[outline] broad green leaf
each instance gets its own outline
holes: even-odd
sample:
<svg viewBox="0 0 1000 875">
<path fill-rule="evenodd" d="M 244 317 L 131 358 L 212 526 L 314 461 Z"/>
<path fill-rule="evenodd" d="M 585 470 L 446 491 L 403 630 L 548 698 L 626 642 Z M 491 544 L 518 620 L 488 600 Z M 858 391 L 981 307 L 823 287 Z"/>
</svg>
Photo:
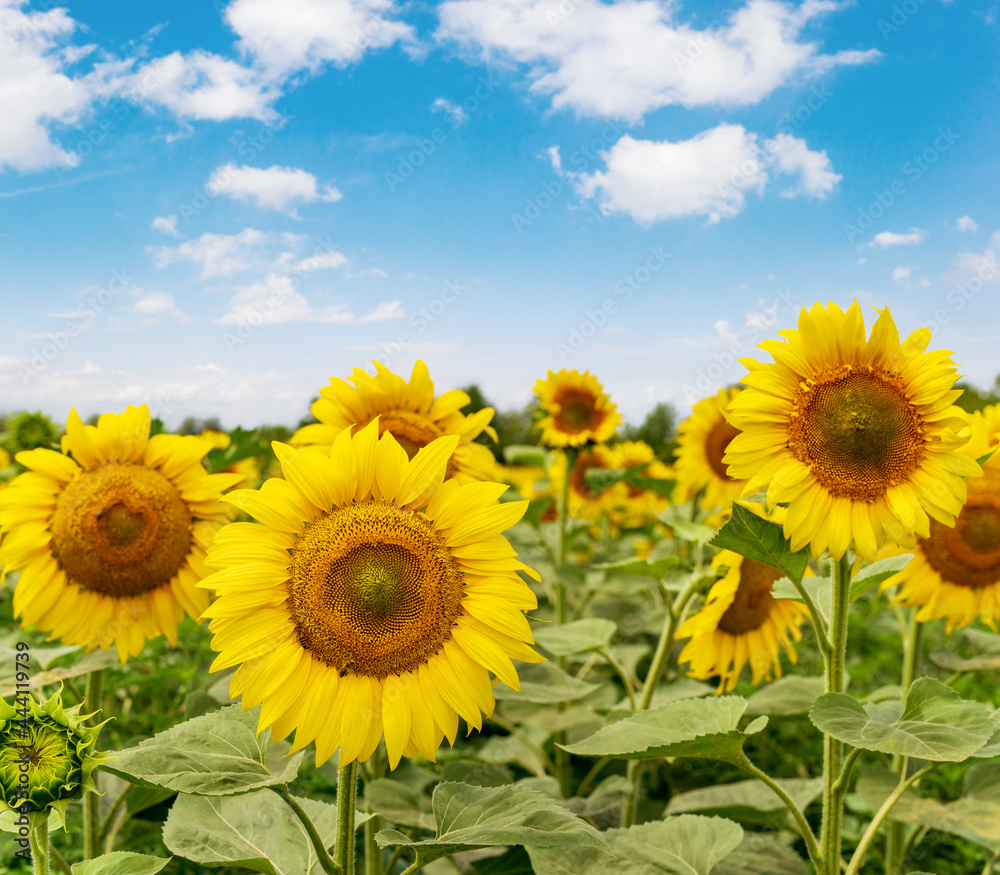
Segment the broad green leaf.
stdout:
<svg viewBox="0 0 1000 875">
<path fill-rule="evenodd" d="M 59 683 L 69 678 L 73 678 L 116 665 L 120 662 L 115 652 L 97 650 L 85 655 L 79 647 L 68 645 L 60 645 L 51 647 L 32 647 L 30 654 L 30 690 L 37 698 L 46 698 L 47 694 L 42 692 L 43 687 Z M 11 698 L 16 692 L 16 651 L 13 647 L 8 649 L 0 648 L 0 697 Z M 78 651 L 81 655 L 67 665 L 52 665 L 73 651 Z"/>
<path fill-rule="evenodd" d="M 580 816 L 595 818 L 613 811 L 620 811 L 624 800 L 632 793 L 632 787 L 625 775 L 612 775 L 604 779 L 586 798 L 574 797 L 561 803 Z"/>
<path fill-rule="evenodd" d="M 236 426 L 230 434 L 230 444 L 225 448 L 214 448 L 207 453 L 205 460 L 209 473 L 217 473 L 234 464 L 245 459 L 268 455 L 269 447 L 256 439 L 254 432 Z"/>
<path fill-rule="evenodd" d="M 161 858 L 138 853 L 126 852 L 119 851 L 106 854 L 87 861 L 75 863 L 71 868 L 73 875 L 154 875 L 159 872 L 170 862 L 170 858 Z"/>
<path fill-rule="evenodd" d="M 445 764 L 440 774 L 440 782 L 446 782 L 463 783 L 476 786 L 489 787 L 495 787 L 514 782 L 514 776 L 510 769 L 504 765 L 473 760 L 464 758 L 450 761 Z"/>
<path fill-rule="evenodd" d="M 545 767 L 535 750 L 519 737 L 512 735 L 492 735 L 476 751 L 477 757 L 487 763 L 503 765 L 510 764 L 519 765 L 531 774 L 537 776 L 543 776 L 546 772 Z M 538 744 L 543 743 L 550 733 L 546 731 L 539 731 L 533 727 L 522 726 L 522 731 Z"/>
<path fill-rule="evenodd" d="M 598 689 L 599 685 L 578 680 L 560 669 L 550 662 L 518 667 L 521 691 L 513 691 L 501 682 L 493 689 L 496 700 L 516 699 L 539 704 L 551 704 L 578 700 Z"/>
<path fill-rule="evenodd" d="M 634 486 L 654 493 L 669 500 L 672 500 L 676 487 L 676 480 L 664 478 L 653 478 L 636 475 L 630 475 L 625 478 L 627 483 Z"/>
<path fill-rule="evenodd" d="M 9 809 L 0 813 L 0 831 L 18 834 L 22 825 L 17 822 L 20 817 L 20 812 Z M 48 822 L 50 833 L 63 828 L 64 824 L 61 814 L 56 808 L 50 809 Z"/>
<path fill-rule="evenodd" d="M 319 871 L 315 850 L 301 822 L 278 794 L 268 789 L 240 796 L 215 798 L 179 795 L 171 810 L 163 829 L 163 841 L 170 852 L 205 866 L 238 866 L 269 875 L 302 875 Z M 329 850 L 336 841 L 336 806 L 299 796 L 296 800 L 304 810 Z M 357 812 L 356 826 L 363 824 L 371 815 Z"/>
<path fill-rule="evenodd" d="M 1000 669 L 1000 654 L 982 654 L 966 658 L 949 651 L 939 651 L 931 655 L 931 660 L 938 666 L 946 671 L 961 672 L 986 671 Z"/>
<path fill-rule="evenodd" d="M 746 700 L 738 696 L 726 696 L 707 699 L 685 699 L 631 716 L 603 728 L 590 737 L 565 748 L 575 755 L 632 759 L 652 759 L 664 757 L 693 756 L 738 763 L 746 737 L 762 730 L 767 721 L 767 717 L 760 717 L 741 731 L 737 727 L 746 707 Z"/>
<path fill-rule="evenodd" d="M 746 714 L 751 715 L 764 714 L 778 716 L 786 716 L 807 713 L 815 701 L 825 691 L 825 679 L 818 677 L 806 677 L 798 675 L 789 675 L 765 685 L 749 696 Z"/>
<path fill-rule="evenodd" d="M 547 469 L 547 453 L 543 447 L 531 445 L 511 445 L 504 448 L 503 453 L 505 461 L 508 465 L 521 465 L 538 467 Z"/>
<path fill-rule="evenodd" d="M 911 553 L 898 556 L 890 557 L 876 562 L 860 570 L 851 582 L 851 602 L 856 601 L 868 592 L 903 569 L 913 557 Z"/>
<path fill-rule="evenodd" d="M 598 650 L 608 644 L 617 630 L 616 624 L 611 620 L 599 618 L 586 618 L 559 625 L 540 626 L 534 633 L 536 643 L 555 656 L 566 656 Z"/>
<path fill-rule="evenodd" d="M 720 816 L 747 824 L 779 829 L 786 823 L 788 814 L 784 802 L 770 787 L 755 778 L 734 783 L 709 786 L 678 794 L 671 798 L 666 810 L 667 815 L 695 812 Z M 823 792 L 823 780 L 819 778 L 791 778 L 787 779 L 776 779 L 778 783 L 796 803 L 803 811 Z"/>
<path fill-rule="evenodd" d="M 554 499 L 550 496 L 541 496 L 541 497 L 529 500 L 528 506 L 522 519 L 524 521 L 536 528 L 540 526 L 542 519 L 554 502 Z"/>
<path fill-rule="evenodd" d="M 698 543 L 707 543 L 716 536 L 717 530 L 709 526 L 692 521 L 676 507 L 671 506 L 660 515 L 660 520 L 672 530 L 676 536 L 688 541 Z"/>
<path fill-rule="evenodd" d="M 710 542 L 715 547 L 730 550 L 775 568 L 794 581 L 801 581 L 807 565 L 809 553 L 808 549 L 792 552 L 781 526 L 764 519 L 737 503 L 733 503 L 731 518 Z"/>
<path fill-rule="evenodd" d="M 678 566 L 680 560 L 675 556 L 668 556 L 649 561 L 642 559 L 635 559 L 600 565 L 593 566 L 594 568 L 614 573 L 631 575 L 649 578 L 660 581 L 669 570 Z"/>
<path fill-rule="evenodd" d="M 773 839 L 759 833 L 745 833 L 742 843 L 718 865 L 712 871 L 712 875 L 806 875 L 809 871 L 804 861 L 788 847 Z"/>
<path fill-rule="evenodd" d="M 417 861 L 425 863 L 446 855 L 481 847 L 522 845 L 528 847 L 561 848 L 585 848 L 592 856 L 601 856 L 607 845 L 601 833 L 541 793 L 520 785 L 507 785 L 496 788 L 484 788 L 454 783 L 441 783 L 435 787 L 432 803 L 437 829 L 435 838 L 417 842 L 394 830 L 382 830 L 375 836 L 379 847 L 404 845 L 413 848 Z"/>
<path fill-rule="evenodd" d="M 527 848 L 537 875 L 709 875 L 717 864 L 738 846 L 743 836 L 743 829 L 737 824 L 720 818 L 685 815 L 646 823 L 626 829 L 612 829 L 605 833 L 613 858 L 604 857 L 584 848 L 550 849 Z"/>
<path fill-rule="evenodd" d="M 364 802 L 386 821 L 402 826 L 433 830 L 435 825 L 433 816 L 430 811 L 429 801 L 425 794 L 420 794 L 392 779 L 381 778 L 367 783 L 364 790 Z"/>
<path fill-rule="evenodd" d="M 300 752 L 289 759 L 283 773 L 275 775 L 264 765 L 269 733 L 256 734 L 259 708 L 244 713 L 240 705 L 233 705 L 174 726 L 135 747 L 113 753 L 116 758 L 101 768 L 135 784 L 166 788 L 181 793 L 208 796 L 225 796 L 246 793 L 259 788 L 286 784 L 294 780 L 304 754 Z"/>
<path fill-rule="evenodd" d="M 821 618 L 825 623 L 829 623 L 832 594 L 832 582 L 829 577 L 821 576 L 808 576 L 803 578 L 800 584 L 815 605 Z M 777 599 L 789 599 L 802 601 L 802 596 L 797 586 L 786 576 L 776 581 L 772 589 L 772 596 Z"/>
<path fill-rule="evenodd" d="M 600 493 L 623 481 L 628 473 L 628 469 L 613 469 L 587 468 L 584 472 L 584 479 L 588 487 L 595 493 Z"/>
<path fill-rule="evenodd" d="M 840 693 L 827 693 L 818 699 L 810 712 L 810 718 L 815 726 L 827 735 L 862 749 L 934 761 L 960 762 L 972 755 L 988 742 L 993 730 L 991 710 L 986 705 L 961 699 L 955 691 L 930 678 L 918 678 L 911 687 L 902 714 L 897 704 L 871 703 L 863 705 L 851 696 Z"/>
</svg>

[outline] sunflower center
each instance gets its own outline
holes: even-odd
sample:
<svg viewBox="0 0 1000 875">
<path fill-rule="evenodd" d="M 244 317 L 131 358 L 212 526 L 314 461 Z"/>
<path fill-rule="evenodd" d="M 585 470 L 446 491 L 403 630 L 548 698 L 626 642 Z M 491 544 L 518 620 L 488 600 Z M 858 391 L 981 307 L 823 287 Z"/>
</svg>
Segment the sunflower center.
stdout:
<svg viewBox="0 0 1000 875">
<path fill-rule="evenodd" d="M 705 452 L 708 463 L 714 472 L 721 478 L 725 480 L 731 480 L 728 471 L 728 467 L 722 460 L 731 441 L 740 434 L 740 430 L 736 428 L 724 419 L 720 419 L 712 428 L 707 435 L 705 441 Z"/>
<path fill-rule="evenodd" d="M 930 537 L 920 543 L 920 547 L 930 565 L 949 583 L 976 589 L 1000 582 L 1000 479 L 987 473 L 987 478 L 968 481 L 968 501 L 959 515 L 953 528 L 931 520 Z"/>
<path fill-rule="evenodd" d="M 732 635 L 739 635 L 755 630 L 764 624 L 770 613 L 775 600 L 771 592 L 774 584 L 782 575 L 776 570 L 769 566 L 751 559 L 744 558 L 740 570 L 740 582 L 732 603 L 722 616 L 718 625 L 719 629 Z"/>
<path fill-rule="evenodd" d="M 568 391 L 559 400 L 559 411 L 554 418 L 558 428 L 562 431 L 573 433 L 578 433 L 594 427 L 598 413 L 593 396 L 587 393 Z"/>
<path fill-rule="evenodd" d="M 141 465 L 109 464 L 80 475 L 68 485 L 58 499 L 52 521 L 53 554 L 72 581 L 88 589 L 116 598 L 140 595 L 167 583 L 183 565 L 190 549 L 192 514 L 175 487 L 159 472 Z"/>
<path fill-rule="evenodd" d="M 908 400 L 897 376 L 878 368 L 856 370 L 849 366 L 841 366 L 819 376 L 799 391 L 789 433 L 789 446 L 798 460 L 811 465 L 812 474 L 833 496 L 871 503 L 883 497 L 889 488 L 905 481 L 920 463 L 923 453 L 923 431 L 921 417 Z"/>
<path fill-rule="evenodd" d="M 291 610 L 300 642 L 313 656 L 335 669 L 380 678 L 414 669 L 428 660 L 450 638 L 452 625 L 461 612 L 464 575 L 427 517 L 373 500 L 340 508 L 308 525 L 292 550 L 288 588 Z"/>
<path fill-rule="evenodd" d="M 572 471 L 570 484 L 572 489 L 582 498 L 587 499 L 594 497 L 597 493 L 588 483 L 586 479 L 586 471 L 604 469 L 609 467 L 606 461 L 599 459 L 595 453 L 586 450 L 579 453 L 576 462 Z"/>
<path fill-rule="evenodd" d="M 411 459 L 415 456 L 418 451 L 442 435 L 443 431 L 434 424 L 427 416 L 404 410 L 399 410 L 380 414 L 379 421 L 379 428 L 380 436 L 389 431 Z"/>
</svg>

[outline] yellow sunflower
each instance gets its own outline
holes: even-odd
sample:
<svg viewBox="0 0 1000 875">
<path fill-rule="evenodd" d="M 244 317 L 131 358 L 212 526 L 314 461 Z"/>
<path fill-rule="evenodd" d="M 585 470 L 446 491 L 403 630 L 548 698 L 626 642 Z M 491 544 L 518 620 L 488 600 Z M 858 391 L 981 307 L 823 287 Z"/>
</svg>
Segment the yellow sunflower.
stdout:
<svg viewBox="0 0 1000 875">
<path fill-rule="evenodd" d="M 622 528 L 635 528 L 640 527 L 666 509 L 669 500 L 655 492 L 623 481 L 602 492 L 600 501 L 613 523 Z M 642 441 L 625 441 L 609 445 L 611 456 L 611 468 L 619 470 L 638 468 L 641 476 L 652 479 L 667 480 L 675 478 L 671 467 L 658 460 L 651 446 Z"/>
<path fill-rule="evenodd" d="M 920 609 L 916 618 L 922 622 L 945 618 L 947 631 L 970 624 L 978 617 L 995 629 L 1000 615 L 1000 458 L 996 454 L 983 465 L 983 478 L 969 481 L 967 502 L 959 513 L 954 527 L 949 528 L 931 519 L 929 537 L 918 541 L 913 558 L 906 567 L 883 584 L 882 590 L 901 585 L 894 602 Z M 979 458 L 995 447 L 1000 430 L 1000 405 L 994 405 L 974 415 L 970 442 L 962 449 L 970 458 Z"/>
<path fill-rule="evenodd" d="M 374 376 L 359 368 L 355 369 L 349 382 L 336 378 L 330 378 L 331 385 L 320 389 L 321 397 L 312 404 L 311 412 L 319 422 L 301 427 L 292 437 L 292 444 L 300 446 L 312 445 L 328 451 L 339 433 L 351 427 L 356 431 L 377 418 L 382 432 L 390 432 L 411 459 L 420 449 L 443 435 L 458 435 L 459 441 L 449 462 L 447 476 L 462 483 L 496 479 L 496 459 L 487 447 L 473 441 L 484 432 L 496 441 L 496 432 L 490 425 L 495 410 L 487 408 L 466 416 L 459 411 L 470 402 L 469 394 L 460 390 L 453 390 L 435 397 L 433 383 L 423 360 L 415 363 L 408 383 L 376 360 Z"/>
<path fill-rule="evenodd" d="M 730 402 L 726 418 L 742 432 L 733 439 L 724 458 L 732 476 L 747 480 L 744 495 L 767 490 L 768 505 L 788 504 L 784 530 L 794 551 L 809 545 L 817 559 L 826 549 L 838 561 L 853 541 L 857 555 L 871 562 L 886 539 L 903 546 L 912 546 L 915 536 L 929 537 L 929 517 L 951 527 L 967 496 L 964 477 L 981 475 L 979 465 L 958 449 L 968 441 L 967 416 L 952 404 L 961 392 L 952 389 L 957 373 L 947 351 L 925 352 L 931 336 L 928 329 L 918 329 L 902 343 L 888 308 L 882 310 L 867 340 L 860 306 L 856 302 L 845 312 L 834 303 L 801 310 L 798 329 L 779 332 L 787 342 L 769 340 L 759 345 L 774 357 L 774 363 L 743 359 L 750 372 L 742 381 L 749 387 Z"/>
<path fill-rule="evenodd" d="M 808 612 L 800 601 L 775 598 L 772 594 L 773 585 L 782 575 L 776 569 L 730 551 L 722 551 L 713 558 L 712 567 L 727 567 L 727 573 L 713 585 L 701 610 L 683 623 L 677 633 L 678 639 L 691 638 L 680 654 L 677 661 L 690 663 L 689 676 L 702 679 L 720 676 L 718 694 L 734 689 L 746 664 L 750 664 L 753 684 L 770 679 L 772 670 L 778 678 L 782 674 L 779 653 L 783 645 L 792 664 L 797 662 L 797 655 L 789 635 L 797 641 L 801 639 L 800 628 Z"/>
<path fill-rule="evenodd" d="M 692 414 L 678 427 L 678 443 L 674 467 L 681 499 L 686 501 L 701 492 L 700 505 L 706 512 L 720 509 L 726 514 L 730 513 L 732 500 L 741 495 L 746 482 L 732 478 L 723 459 L 731 441 L 739 434 L 738 430 L 725 419 L 724 412 L 729 404 L 740 392 L 740 387 L 733 387 L 701 400 L 692 407 Z"/>
<path fill-rule="evenodd" d="M 621 422 L 621 416 L 596 378 L 588 372 L 564 369 L 557 372 L 549 370 L 546 378 L 537 380 L 534 388 L 544 417 L 537 423 L 542 432 L 542 444 L 553 447 L 579 447 L 589 443 L 600 443 L 610 439 Z"/>
<path fill-rule="evenodd" d="M 598 500 L 609 490 L 598 491 L 589 485 L 585 474 L 589 470 L 614 469 L 615 465 L 615 456 L 610 447 L 604 444 L 595 444 L 576 453 L 573 468 L 569 476 L 568 501 L 570 515 L 578 519 L 591 520 L 599 518 L 604 509 Z M 565 453 L 556 453 L 549 470 L 549 478 L 553 495 L 561 496 L 564 488 L 568 459 Z"/>
<path fill-rule="evenodd" d="M 208 563 L 219 570 L 200 583 L 220 595 L 207 611 L 217 656 L 213 671 L 237 665 L 229 690 L 248 709 L 263 704 L 258 729 L 271 728 L 273 738 L 283 739 L 295 729 L 294 751 L 315 740 L 317 765 L 340 749 L 339 766 L 370 757 L 384 735 L 391 767 L 418 751 L 432 761 L 443 737 L 454 742 L 460 716 L 472 732 L 495 708 L 490 672 L 513 689 L 520 688 L 512 659 L 538 663 L 525 611 L 536 607 L 536 598 L 516 572 L 538 575 L 520 562 L 502 532 L 521 518 L 528 502 L 497 502 L 507 486 L 488 482 L 461 483 L 443 476 L 461 437 L 452 434 L 432 441 L 412 458 L 376 418 L 359 431 L 341 430 L 329 453 L 273 443 L 286 479 L 266 481 L 259 491 L 237 490 L 225 498 L 263 523 L 233 523 L 221 531 L 209 551 Z"/>
<path fill-rule="evenodd" d="M 186 613 L 197 619 L 208 605 L 208 596 L 194 585 L 204 574 L 204 550 L 225 519 L 220 493 L 239 478 L 229 474 L 208 475 L 201 462 L 212 444 L 203 438 L 162 434 L 150 437 L 150 415 L 146 406 L 101 416 L 96 427 L 83 424 L 75 410 L 69 414 L 61 453 L 42 448 L 18 453 L 16 459 L 28 469 L 0 494 L 0 561 L 21 572 L 14 592 L 13 607 L 24 625 L 34 624 L 54 638 L 89 649 L 115 646 L 122 661 L 141 652 L 146 639 L 164 635 L 176 645 L 177 626 Z"/>
</svg>

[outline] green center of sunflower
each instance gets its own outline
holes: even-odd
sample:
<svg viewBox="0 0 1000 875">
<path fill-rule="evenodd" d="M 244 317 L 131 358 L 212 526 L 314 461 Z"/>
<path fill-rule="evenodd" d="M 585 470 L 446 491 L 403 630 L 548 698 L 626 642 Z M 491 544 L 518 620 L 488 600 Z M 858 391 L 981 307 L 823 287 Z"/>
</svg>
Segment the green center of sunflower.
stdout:
<svg viewBox="0 0 1000 875">
<path fill-rule="evenodd" d="M 758 629 L 768 618 L 775 600 L 772 594 L 773 585 L 782 575 L 776 569 L 751 559 L 743 558 L 740 569 L 740 582 L 732 603 L 719 620 L 718 628 L 732 635 L 737 636 Z"/>
<path fill-rule="evenodd" d="M 192 514 L 176 488 L 159 472 L 141 465 L 108 464 L 91 471 L 84 472 L 68 484 L 58 499 L 51 524 L 53 554 L 72 582 L 94 591 L 116 598 L 140 595 L 167 583 L 183 565 L 190 549 Z"/>
<path fill-rule="evenodd" d="M 934 520 L 930 521 L 930 537 L 920 542 L 920 548 L 929 564 L 946 582 L 975 589 L 985 587 L 1000 581 L 1000 476 L 988 469 L 983 479 L 968 480 L 968 501 L 957 518 L 955 527 L 948 527 Z"/>
<path fill-rule="evenodd" d="M 832 495 L 870 503 L 882 498 L 890 487 L 906 481 L 920 463 L 923 453 L 923 431 L 921 417 L 909 402 L 897 376 L 880 368 L 855 369 L 846 365 L 831 369 L 808 382 L 799 392 L 789 432 L 789 447 L 799 460 L 810 465 L 813 475 Z"/>
<path fill-rule="evenodd" d="M 723 461 L 726 450 L 733 439 L 741 432 L 722 417 L 707 434 L 705 441 L 705 453 L 708 463 L 714 472 L 722 479 L 728 481 L 732 480 L 728 473 L 728 467 Z"/>
<path fill-rule="evenodd" d="M 316 658 L 337 670 L 379 678 L 415 669 L 432 657 L 450 637 L 452 625 L 460 614 L 464 575 L 426 516 L 373 500 L 339 508 L 308 525 L 292 550 L 288 587 L 291 610 L 300 642 Z"/>
</svg>

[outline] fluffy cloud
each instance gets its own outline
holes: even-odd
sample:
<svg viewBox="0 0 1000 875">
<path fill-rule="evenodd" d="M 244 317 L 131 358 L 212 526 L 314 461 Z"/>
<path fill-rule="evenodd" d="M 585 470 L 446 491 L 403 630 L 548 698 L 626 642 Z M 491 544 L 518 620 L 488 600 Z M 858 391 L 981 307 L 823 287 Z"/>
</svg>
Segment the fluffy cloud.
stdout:
<svg viewBox="0 0 1000 875">
<path fill-rule="evenodd" d="M 147 252 L 151 255 L 155 265 L 161 268 L 174 263 L 187 261 L 201 266 L 201 277 L 224 277 L 252 269 L 264 270 L 290 264 L 304 239 L 295 234 L 266 232 L 251 228 L 247 228 L 237 234 L 231 235 L 206 233 L 195 239 L 174 246 L 148 247 Z"/>
<path fill-rule="evenodd" d="M 900 283 L 907 281 L 911 275 L 911 270 L 910 266 L 899 266 L 894 269 L 892 275 L 893 280 Z"/>
<path fill-rule="evenodd" d="M 962 232 L 974 232 L 978 230 L 978 225 L 972 218 L 966 215 L 959 218 L 956 223 L 958 230 Z"/>
<path fill-rule="evenodd" d="M 177 215 L 171 215 L 163 217 L 156 217 L 151 224 L 152 229 L 174 236 L 178 236 L 177 225 Z"/>
<path fill-rule="evenodd" d="M 822 53 L 816 43 L 800 41 L 802 29 L 820 14 L 837 10 L 841 4 L 824 0 L 807 0 L 799 6 L 768 0 L 753 0 L 700 30 L 676 20 L 679 4 L 665 0 L 624 0 L 614 3 L 589 0 L 448 0 L 439 7 L 438 39 L 455 41 L 463 48 L 488 58 L 497 57 L 527 66 L 533 92 L 551 95 L 554 107 L 568 107 L 587 115 L 635 119 L 661 106 L 744 105 L 756 103 L 787 82 L 820 73 L 838 65 L 866 63 L 880 55 L 876 50 Z"/>
<path fill-rule="evenodd" d="M 337 201 L 343 196 L 337 188 L 329 187 L 320 192 L 315 176 L 301 169 L 275 166 L 266 169 L 226 164 L 216 169 L 206 185 L 212 191 L 243 202 L 252 202 L 260 209 L 274 210 L 297 218 L 295 203 L 310 203 L 318 200 L 327 201 Z"/>
<path fill-rule="evenodd" d="M 869 245 L 873 248 L 886 248 L 905 245 L 918 245 L 924 238 L 924 232 L 916 228 L 911 228 L 908 233 L 883 232 L 877 233 Z"/>
<path fill-rule="evenodd" d="M 826 152 L 811 152 L 804 141 L 784 134 L 761 144 L 757 135 L 738 125 L 721 124 L 688 140 L 679 142 L 638 140 L 626 134 L 603 155 L 607 170 L 577 177 L 578 188 L 585 197 L 596 197 L 604 213 L 627 213 L 641 225 L 684 216 L 704 215 L 712 222 L 737 215 L 743 208 L 747 191 L 762 192 L 773 173 L 794 174 L 797 183 L 782 194 L 791 198 L 799 194 L 823 198 L 841 178 L 832 172 Z"/>
</svg>

